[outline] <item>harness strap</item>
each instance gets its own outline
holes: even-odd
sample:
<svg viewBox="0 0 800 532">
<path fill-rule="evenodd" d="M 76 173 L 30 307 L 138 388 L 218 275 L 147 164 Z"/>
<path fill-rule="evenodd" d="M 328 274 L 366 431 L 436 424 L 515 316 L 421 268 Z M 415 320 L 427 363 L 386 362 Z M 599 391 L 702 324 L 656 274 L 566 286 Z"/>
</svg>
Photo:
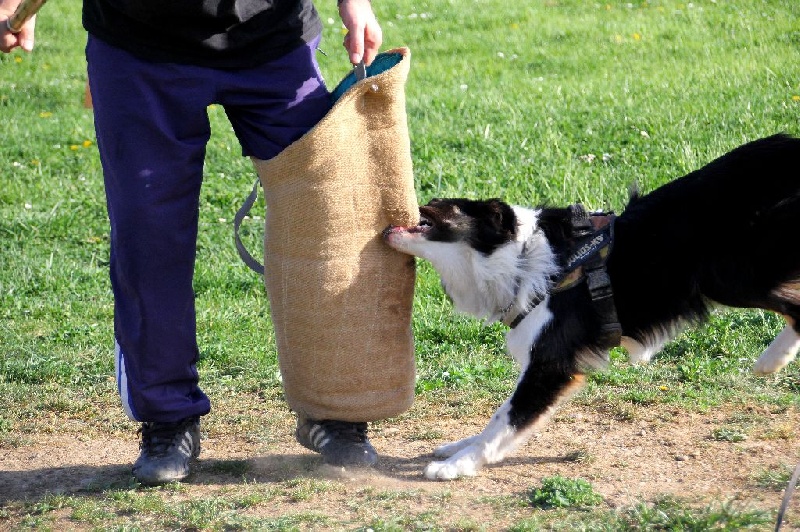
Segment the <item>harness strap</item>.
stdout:
<svg viewBox="0 0 800 532">
<path fill-rule="evenodd" d="M 598 254 L 584 267 L 588 287 L 594 308 L 601 321 L 600 341 L 602 346 L 607 348 L 619 346 L 621 342 L 622 330 L 617 315 L 610 278 L 605 267 L 606 259 Z"/>
<path fill-rule="evenodd" d="M 530 301 L 528 309 L 518 314 L 512 321 L 508 322 L 503 321 L 512 329 L 516 328 L 523 319 L 528 316 L 531 311 L 544 301 L 545 296 L 543 296 L 538 294 Z"/>
<path fill-rule="evenodd" d="M 587 220 L 591 228 L 605 237 L 604 241 L 597 244 L 602 247 L 588 259 L 584 266 L 584 272 L 587 279 L 587 286 L 597 315 L 601 317 L 601 326 L 600 339 L 602 346 L 607 348 L 619 346 L 621 342 L 622 330 L 618 320 L 610 278 L 607 272 L 606 263 L 614 241 L 614 221 L 616 217 L 613 213 L 590 215 Z"/>
<path fill-rule="evenodd" d="M 601 330 L 600 339 L 602 346 L 607 348 L 619 346 L 621 342 L 622 331 L 618 319 L 614 302 L 611 281 L 606 269 L 606 262 L 612 248 L 614 236 L 613 231 L 616 216 L 612 213 L 598 213 L 588 214 L 582 204 L 570 205 L 573 231 L 580 240 L 572 254 L 567 258 L 562 275 L 552 280 L 551 294 L 571 289 L 585 279 L 595 311 L 601 319 Z M 513 329 L 538 305 L 544 300 L 544 296 L 536 295 L 529 304 L 529 308 L 509 322 L 502 320 Z"/>
</svg>

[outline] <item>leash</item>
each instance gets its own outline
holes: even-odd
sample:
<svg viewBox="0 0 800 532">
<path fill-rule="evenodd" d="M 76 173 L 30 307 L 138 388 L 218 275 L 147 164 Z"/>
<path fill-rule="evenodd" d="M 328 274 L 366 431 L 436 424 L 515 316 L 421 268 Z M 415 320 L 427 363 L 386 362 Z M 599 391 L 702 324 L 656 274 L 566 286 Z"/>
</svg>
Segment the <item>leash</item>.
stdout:
<svg viewBox="0 0 800 532">
<path fill-rule="evenodd" d="M 252 208 L 258 196 L 260 184 L 260 180 L 256 179 L 251 192 L 246 198 L 242 206 L 239 208 L 234 217 L 234 233 L 236 249 L 240 257 L 247 266 L 252 270 L 261 275 L 265 273 L 264 265 L 254 258 L 247 249 L 241 240 L 240 235 L 240 227 L 242 222 Z"/>
<path fill-rule="evenodd" d="M 779 532 L 781 528 L 785 513 L 788 508 L 790 501 L 800 478 L 800 463 L 798 463 L 788 484 L 778 513 L 776 521 L 775 532 Z"/>
<path fill-rule="evenodd" d="M 264 265 L 254 258 L 243 243 L 240 237 L 240 230 L 241 224 L 244 219 L 249 213 L 258 197 L 260 185 L 260 179 L 257 178 L 250 193 L 249 193 L 241 207 L 237 211 L 234 217 L 234 233 L 235 245 L 238 253 L 243 262 L 252 270 L 260 275 L 264 275 L 265 271 Z M 362 61 L 353 66 L 353 74 L 356 81 L 361 81 L 367 77 L 366 64 Z"/>
</svg>

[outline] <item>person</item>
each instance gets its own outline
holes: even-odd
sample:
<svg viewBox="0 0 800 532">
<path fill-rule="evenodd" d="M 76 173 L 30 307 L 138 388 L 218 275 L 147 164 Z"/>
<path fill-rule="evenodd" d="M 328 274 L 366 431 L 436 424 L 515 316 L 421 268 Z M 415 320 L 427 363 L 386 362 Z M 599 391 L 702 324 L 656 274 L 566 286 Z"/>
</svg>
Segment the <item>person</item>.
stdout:
<svg viewBox="0 0 800 532">
<path fill-rule="evenodd" d="M 117 385 L 125 413 L 141 425 L 140 453 L 132 468 L 139 483 L 153 485 L 185 479 L 200 451 L 200 418 L 210 412 L 210 401 L 199 385 L 195 308 L 192 280 L 196 255 L 199 202 L 206 145 L 211 135 L 207 107 L 216 103 L 223 107 L 245 155 L 269 160 L 308 131 L 331 109 L 331 100 L 315 57 L 323 26 L 312 0 L 251 0 L 188 2 L 84 0 L 82 18 L 87 33 L 86 56 L 98 147 L 103 170 L 110 229 L 110 276 L 114 299 L 114 326 Z M 299 418 L 295 436 L 301 444 L 321 454 L 325 462 L 336 465 L 372 466 L 378 457 L 367 436 L 367 423 Z M 351 62 L 371 64 L 382 43 L 382 32 L 369 0 L 338 0 L 339 15 L 347 31 L 343 43 Z M 0 50 L 7 53 L 18 47 L 30 52 L 34 45 L 35 16 L 17 34 L 11 33 L 6 22 L 20 0 L 0 0 Z"/>
</svg>

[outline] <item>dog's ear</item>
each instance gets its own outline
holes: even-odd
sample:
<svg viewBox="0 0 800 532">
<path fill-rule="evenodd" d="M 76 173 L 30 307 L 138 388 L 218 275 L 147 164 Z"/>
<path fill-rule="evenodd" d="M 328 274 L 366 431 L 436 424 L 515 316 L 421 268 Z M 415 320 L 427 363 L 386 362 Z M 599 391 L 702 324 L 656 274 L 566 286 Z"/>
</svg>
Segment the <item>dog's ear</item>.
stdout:
<svg viewBox="0 0 800 532">
<path fill-rule="evenodd" d="M 538 223 L 539 227 L 544 231 L 552 245 L 558 245 L 572 238 L 572 214 L 569 208 L 562 208 L 542 207 L 539 214 Z"/>
<path fill-rule="evenodd" d="M 491 254 L 498 247 L 510 241 L 515 237 L 517 230 L 517 219 L 512 207 L 497 198 L 487 200 L 465 202 L 461 206 L 464 210 L 464 215 L 468 220 L 468 227 L 465 235 L 472 248 L 486 255 Z"/>
<path fill-rule="evenodd" d="M 497 199 L 492 199 L 487 202 L 490 209 L 492 222 L 498 231 L 513 235 L 517 229 L 517 223 L 516 216 L 512 208 L 507 204 L 501 200 Z"/>
</svg>

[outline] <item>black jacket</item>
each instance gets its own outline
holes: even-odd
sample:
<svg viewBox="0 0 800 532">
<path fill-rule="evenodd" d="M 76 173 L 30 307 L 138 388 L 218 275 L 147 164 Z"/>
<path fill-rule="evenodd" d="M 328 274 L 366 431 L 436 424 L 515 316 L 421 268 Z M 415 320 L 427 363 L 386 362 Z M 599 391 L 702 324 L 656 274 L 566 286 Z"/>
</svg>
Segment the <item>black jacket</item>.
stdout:
<svg viewBox="0 0 800 532">
<path fill-rule="evenodd" d="M 219 68 L 248 68 L 278 57 L 311 40 L 321 33 L 322 24 L 311 0 L 83 0 L 83 26 L 92 35 L 147 60 L 190 64 Z"/>
</svg>

